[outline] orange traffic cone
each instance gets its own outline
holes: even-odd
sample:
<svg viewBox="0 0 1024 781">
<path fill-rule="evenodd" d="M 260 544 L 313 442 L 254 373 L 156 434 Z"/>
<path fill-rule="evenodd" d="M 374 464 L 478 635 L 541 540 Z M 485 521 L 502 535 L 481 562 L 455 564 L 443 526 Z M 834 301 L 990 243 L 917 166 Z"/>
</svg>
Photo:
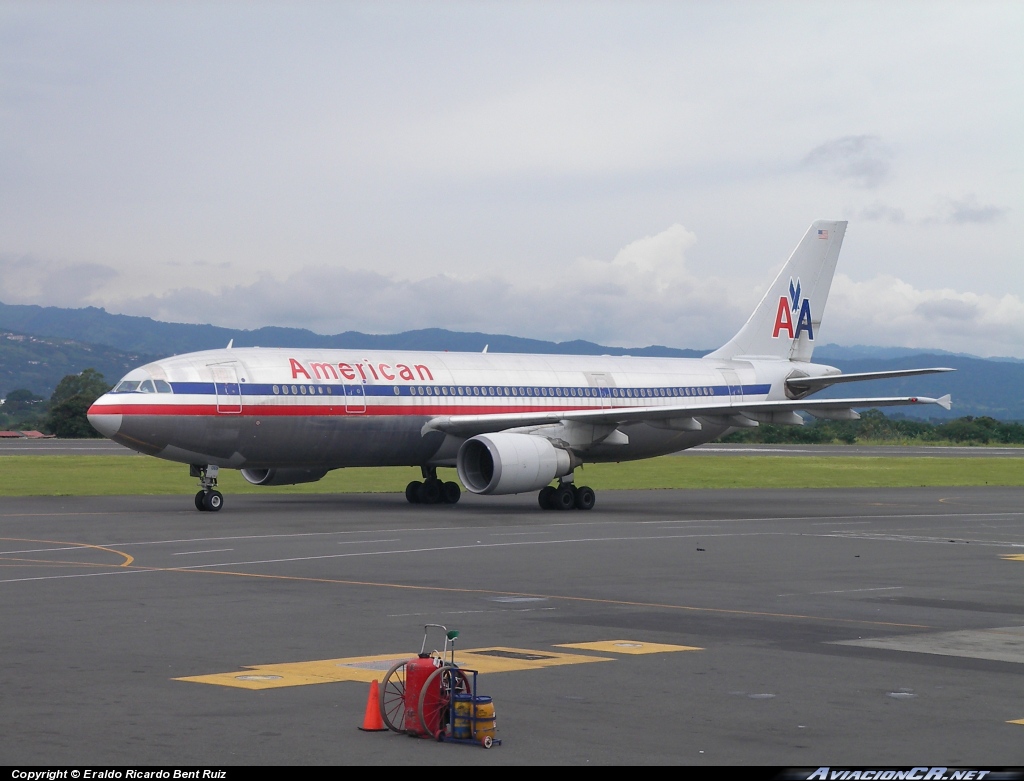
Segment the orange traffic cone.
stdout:
<svg viewBox="0 0 1024 781">
<path fill-rule="evenodd" d="M 378 681 L 375 679 L 371 682 L 363 724 L 358 728 L 363 731 L 386 731 L 387 729 L 383 722 L 380 711 L 379 688 Z"/>
</svg>

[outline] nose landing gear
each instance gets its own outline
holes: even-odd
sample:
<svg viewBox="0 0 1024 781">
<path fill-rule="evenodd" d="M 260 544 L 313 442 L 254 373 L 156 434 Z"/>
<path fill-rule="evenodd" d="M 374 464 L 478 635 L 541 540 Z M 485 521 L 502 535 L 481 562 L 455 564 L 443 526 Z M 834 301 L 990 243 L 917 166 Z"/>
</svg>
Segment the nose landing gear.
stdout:
<svg viewBox="0 0 1024 781">
<path fill-rule="evenodd" d="M 190 476 L 199 478 L 201 489 L 195 496 L 195 505 L 197 510 L 217 512 L 223 507 L 224 497 L 216 488 L 218 479 L 219 467 L 215 465 L 190 465 Z"/>
</svg>

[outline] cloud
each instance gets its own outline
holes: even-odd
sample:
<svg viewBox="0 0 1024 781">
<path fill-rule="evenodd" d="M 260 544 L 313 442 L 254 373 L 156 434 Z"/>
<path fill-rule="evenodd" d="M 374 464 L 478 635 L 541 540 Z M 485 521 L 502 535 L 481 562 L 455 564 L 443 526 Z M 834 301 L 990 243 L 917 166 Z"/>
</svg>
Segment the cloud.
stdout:
<svg viewBox="0 0 1024 781">
<path fill-rule="evenodd" d="M 861 218 L 867 221 L 879 221 L 894 224 L 900 224 L 905 222 L 905 214 L 902 209 L 885 205 L 880 202 L 877 202 L 861 210 L 860 214 Z"/>
<path fill-rule="evenodd" d="M 891 153 L 879 137 L 871 135 L 846 136 L 829 141 L 813 149 L 802 161 L 803 166 L 828 177 L 848 182 L 864 188 L 875 188 L 889 178 Z"/>
<path fill-rule="evenodd" d="M 91 295 L 118 277 L 119 273 L 113 269 L 97 263 L 85 262 L 65 262 L 57 260 L 42 259 L 27 255 L 0 254 L 0 301 L 10 304 L 31 304 L 44 303 L 51 306 L 76 307 L 89 304 Z"/>
<path fill-rule="evenodd" d="M 845 344 L 871 344 L 885 346 L 934 347 L 983 355 L 1010 355 L 1024 358 L 1024 300 L 1013 294 L 998 296 L 956 291 L 949 289 L 918 289 L 894 276 L 883 275 L 857 283 L 844 274 L 837 274 L 831 290 L 823 327 L 829 341 Z"/>
<path fill-rule="evenodd" d="M 942 208 L 945 213 L 944 221 L 952 224 L 989 223 L 1002 219 L 1006 214 L 1008 209 L 990 204 L 983 205 L 978 203 L 975 195 L 968 195 L 960 199 L 947 198 Z"/>
<path fill-rule="evenodd" d="M 514 271 L 465 277 L 442 274 L 417 279 L 397 278 L 376 272 L 320 267 L 302 269 L 282 279 L 266 277 L 216 293 L 194 289 L 177 289 L 162 295 L 122 300 L 115 306 L 118 311 L 161 319 L 254 328 L 268 324 L 309 328 L 322 334 L 351 330 L 382 334 L 427 327 L 505 333 L 552 340 L 585 339 L 621 346 L 668 345 L 714 347 L 741 326 L 760 294 L 758 285 L 740 286 L 719 277 L 698 278 L 686 267 L 686 252 L 696 241 L 694 234 L 678 223 L 657 234 L 632 241 L 609 260 L 582 257 L 555 268 L 542 277 L 516 277 Z"/>
<path fill-rule="evenodd" d="M 621 347 L 661 344 L 677 347 L 714 348 L 728 340 L 746 320 L 771 280 L 695 273 L 686 260 L 697 241 L 695 234 L 678 223 L 629 243 L 610 258 L 581 257 L 554 266 L 540 277 L 511 267 L 467 276 L 442 273 L 416 278 L 381 272 L 319 266 L 300 267 L 284 277 L 264 276 L 217 291 L 182 286 L 158 295 L 131 296 L 111 270 L 97 264 L 71 264 L 27 258 L 0 257 L 0 301 L 68 306 L 103 305 L 110 311 L 174 322 L 210 323 L 234 328 L 257 328 L 269 325 L 299 327 L 326 334 L 354 330 L 370 333 L 390 333 L 430 327 L 499 333 L 557 341 L 584 339 Z M 831 342 L 888 346 L 935 347 L 978 354 L 1024 356 L 1024 302 L 1017 294 L 989 295 L 948 289 L 920 289 L 890 274 L 858 281 L 837 273 L 823 319 L 821 338 Z M 99 289 L 105 283 L 120 294 L 115 296 Z"/>
</svg>

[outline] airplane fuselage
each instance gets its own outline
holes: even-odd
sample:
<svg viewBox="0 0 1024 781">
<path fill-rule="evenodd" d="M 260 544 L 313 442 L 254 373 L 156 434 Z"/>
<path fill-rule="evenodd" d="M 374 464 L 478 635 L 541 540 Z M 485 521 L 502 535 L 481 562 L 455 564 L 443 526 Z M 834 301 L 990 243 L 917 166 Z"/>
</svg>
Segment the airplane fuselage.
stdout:
<svg viewBox="0 0 1024 781">
<path fill-rule="evenodd" d="M 785 399 L 784 379 L 795 370 L 793 362 L 776 360 L 724 360 L 589 356 L 236 348 L 194 353 L 154 362 L 130 373 L 89 412 L 100 431 L 124 445 L 144 453 L 183 463 L 207 463 L 230 468 L 270 468 L 281 466 L 334 469 L 349 466 L 417 465 L 453 466 L 460 439 L 424 427 L 439 416 L 488 415 L 684 406 Z M 707 418 L 697 430 L 682 431 L 644 421 L 620 426 L 624 437 L 588 448 L 585 462 L 633 460 L 681 450 L 719 438 L 730 426 Z M 802 363 L 803 372 L 816 375 L 835 369 Z"/>
</svg>

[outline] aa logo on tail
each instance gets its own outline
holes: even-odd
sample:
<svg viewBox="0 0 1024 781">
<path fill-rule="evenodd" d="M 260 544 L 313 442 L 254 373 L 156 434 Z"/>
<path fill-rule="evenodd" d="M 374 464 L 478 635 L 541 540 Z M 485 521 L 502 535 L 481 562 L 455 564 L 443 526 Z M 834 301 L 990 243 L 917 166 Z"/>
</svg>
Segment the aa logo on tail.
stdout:
<svg viewBox="0 0 1024 781">
<path fill-rule="evenodd" d="M 778 338 L 783 331 L 791 339 L 798 338 L 802 332 L 806 331 L 809 339 L 814 340 L 809 299 L 805 298 L 801 299 L 801 286 L 799 277 L 795 282 L 791 278 L 789 286 L 789 299 L 785 296 L 780 296 L 773 332 L 773 338 Z"/>
</svg>

